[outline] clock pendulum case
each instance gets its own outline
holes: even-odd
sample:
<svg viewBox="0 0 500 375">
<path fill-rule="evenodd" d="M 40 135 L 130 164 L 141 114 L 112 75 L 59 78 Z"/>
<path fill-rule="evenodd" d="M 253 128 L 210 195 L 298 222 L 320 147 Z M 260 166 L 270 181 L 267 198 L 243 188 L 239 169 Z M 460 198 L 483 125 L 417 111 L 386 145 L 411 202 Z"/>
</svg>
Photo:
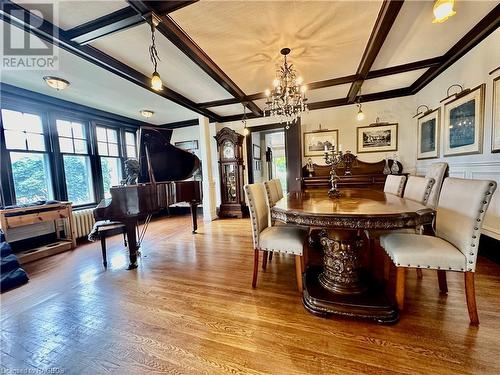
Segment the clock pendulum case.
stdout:
<svg viewBox="0 0 500 375">
<path fill-rule="evenodd" d="M 246 215 L 247 209 L 243 189 L 243 172 L 244 168 L 243 159 L 243 144 L 244 136 L 226 127 L 219 131 L 215 137 L 217 142 L 220 176 L 221 200 L 218 215 L 220 217 L 236 217 L 241 218 Z"/>
</svg>

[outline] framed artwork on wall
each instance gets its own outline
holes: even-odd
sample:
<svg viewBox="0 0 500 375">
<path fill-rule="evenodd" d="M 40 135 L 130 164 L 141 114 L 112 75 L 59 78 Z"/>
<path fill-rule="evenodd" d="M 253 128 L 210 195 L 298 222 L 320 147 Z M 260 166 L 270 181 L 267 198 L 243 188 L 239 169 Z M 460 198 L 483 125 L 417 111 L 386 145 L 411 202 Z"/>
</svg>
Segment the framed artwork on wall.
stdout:
<svg viewBox="0 0 500 375">
<path fill-rule="evenodd" d="M 492 116 L 492 152 L 500 152 L 500 76 L 493 80 L 493 102 L 492 107 L 493 111 Z"/>
<path fill-rule="evenodd" d="M 310 132 L 304 132 L 303 136 L 304 154 L 305 157 L 318 156 L 323 156 L 325 151 L 325 146 L 328 150 L 335 146 L 335 150 L 338 150 L 338 130 L 322 130 Z"/>
<path fill-rule="evenodd" d="M 422 159 L 435 158 L 439 157 L 440 113 L 440 108 L 438 108 L 433 111 L 417 119 L 417 159 Z"/>
<path fill-rule="evenodd" d="M 253 149 L 252 154 L 254 159 L 257 160 L 261 160 L 261 150 L 260 146 L 253 144 Z"/>
<path fill-rule="evenodd" d="M 482 153 L 482 140 L 484 113 L 484 84 L 482 84 L 467 93 L 444 104 L 444 155 L 448 156 L 478 153 Z"/>
<path fill-rule="evenodd" d="M 392 124 L 387 124 L 367 126 L 357 128 L 357 153 L 381 152 L 396 151 L 398 150 L 398 126 L 397 122 Z"/>
</svg>

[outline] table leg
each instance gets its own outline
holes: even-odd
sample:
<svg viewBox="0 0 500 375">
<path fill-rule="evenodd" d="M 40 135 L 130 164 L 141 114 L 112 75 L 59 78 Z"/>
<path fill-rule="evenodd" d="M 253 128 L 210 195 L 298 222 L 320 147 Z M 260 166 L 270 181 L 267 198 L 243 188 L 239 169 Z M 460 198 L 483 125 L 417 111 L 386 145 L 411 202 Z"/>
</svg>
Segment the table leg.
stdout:
<svg viewBox="0 0 500 375">
<path fill-rule="evenodd" d="M 303 303 L 307 310 L 315 314 L 325 316 L 333 314 L 374 320 L 380 323 L 395 323 L 398 319 L 398 310 L 394 303 L 388 299 L 382 283 L 378 283 L 368 270 L 362 268 L 360 262 L 363 239 L 356 231 L 345 231 L 327 230 L 320 238 L 324 253 L 322 266 L 309 266 L 304 276 Z"/>
</svg>

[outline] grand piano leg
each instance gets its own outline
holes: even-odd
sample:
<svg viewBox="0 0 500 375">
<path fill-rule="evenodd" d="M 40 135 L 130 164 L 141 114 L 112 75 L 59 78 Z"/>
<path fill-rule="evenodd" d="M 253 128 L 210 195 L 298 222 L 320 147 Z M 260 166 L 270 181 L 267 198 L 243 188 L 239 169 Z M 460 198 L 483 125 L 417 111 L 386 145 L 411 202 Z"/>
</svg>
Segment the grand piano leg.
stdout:
<svg viewBox="0 0 500 375">
<path fill-rule="evenodd" d="M 192 233 L 195 234 L 197 230 L 197 210 L 198 202 L 196 201 L 191 201 L 190 204 L 191 213 L 192 217 L 192 226 L 193 228 Z"/>
<path fill-rule="evenodd" d="M 130 263 L 127 269 L 129 270 L 134 269 L 138 267 L 137 258 L 138 249 L 137 242 L 136 231 L 136 227 L 137 221 L 129 221 L 125 222 L 125 226 L 126 230 L 128 246 Z"/>
</svg>

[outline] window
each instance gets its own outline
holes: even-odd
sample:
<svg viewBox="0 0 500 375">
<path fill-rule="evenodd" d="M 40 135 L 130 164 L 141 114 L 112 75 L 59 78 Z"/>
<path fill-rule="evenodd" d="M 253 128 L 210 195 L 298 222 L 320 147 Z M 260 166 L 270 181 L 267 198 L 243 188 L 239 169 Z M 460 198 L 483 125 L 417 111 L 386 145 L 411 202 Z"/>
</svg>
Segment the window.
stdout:
<svg viewBox="0 0 500 375">
<path fill-rule="evenodd" d="M 95 202 L 94 192 L 92 178 L 92 172 L 88 148 L 88 144 L 86 128 L 83 123 L 57 119 L 56 122 L 60 151 L 63 155 L 63 161 L 67 195 L 68 200 L 75 205 L 89 204 Z"/>
<path fill-rule="evenodd" d="M 49 156 L 47 150 L 43 126 L 41 117 L 38 115 L 3 109 L 1 110 L 6 147 L 9 151 L 16 204 L 23 204 L 32 203 L 41 200 L 48 200 L 53 198 L 53 193 L 50 169 Z"/>
<path fill-rule="evenodd" d="M 98 144 L 98 151 L 100 158 L 103 182 L 104 198 L 110 198 L 110 188 L 113 186 L 119 185 L 122 178 L 121 160 L 119 157 L 118 130 L 101 127 L 96 127 L 97 140 Z"/>
<path fill-rule="evenodd" d="M 129 158 L 137 158 L 136 137 L 135 133 L 126 131 L 128 132 L 125 132 L 125 143 L 126 157 Z"/>
</svg>

